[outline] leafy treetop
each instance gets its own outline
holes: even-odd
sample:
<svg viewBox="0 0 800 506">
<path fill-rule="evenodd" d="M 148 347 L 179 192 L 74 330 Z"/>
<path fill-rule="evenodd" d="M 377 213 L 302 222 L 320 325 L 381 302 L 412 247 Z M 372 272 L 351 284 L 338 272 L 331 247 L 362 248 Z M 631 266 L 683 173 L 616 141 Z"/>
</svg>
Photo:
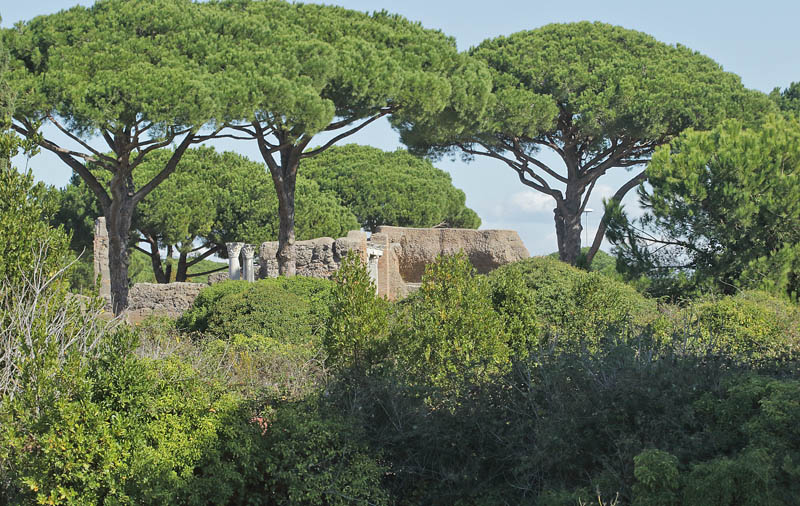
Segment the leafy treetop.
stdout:
<svg viewBox="0 0 800 506">
<path fill-rule="evenodd" d="M 770 97 L 776 102 L 781 110 L 787 112 L 791 112 L 800 115 L 800 82 L 793 82 L 790 86 L 783 90 L 776 88 L 770 93 Z"/>
<path fill-rule="evenodd" d="M 398 123 L 405 143 L 433 154 L 460 152 L 468 157 L 479 155 L 498 159 L 516 171 L 522 183 L 553 198 L 560 258 L 574 264 L 580 253 L 580 216 L 598 179 L 612 168 L 637 166 L 646 162 L 654 149 L 689 126 L 706 130 L 727 117 L 752 117 L 772 107 L 764 95 L 744 89 L 737 75 L 724 72 L 716 62 L 683 46 L 666 45 L 643 33 L 601 23 L 551 24 L 541 28 L 489 39 L 469 51 L 473 57 L 488 64 L 494 80 L 489 108 L 458 129 L 447 121 Z M 564 168 L 550 166 L 540 155 L 543 148 L 560 156 Z M 617 200 L 646 177 L 641 170 L 613 197 Z M 589 253 L 589 262 L 604 235 L 601 227 Z"/>
<path fill-rule="evenodd" d="M 433 166 L 430 162 L 402 150 L 387 152 L 371 147 L 351 144 L 340 147 L 334 147 L 314 158 L 302 163 L 302 176 L 318 183 L 322 190 L 334 192 L 346 207 L 354 213 L 365 230 L 374 231 L 380 225 L 415 227 L 430 227 L 444 223 L 449 227 L 466 228 L 477 228 L 480 224 L 480 219 L 475 212 L 465 206 L 465 194 L 453 186 L 449 174 Z"/>
<path fill-rule="evenodd" d="M 655 153 L 647 170 L 651 191 L 640 190 L 641 201 L 647 212 L 640 219 L 630 221 L 618 206 L 610 209 L 613 218 L 609 227 L 609 237 L 629 275 L 636 276 L 645 274 L 657 281 L 656 287 L 667 287 L 685 278 L 692 286 L 730 293 L 740 288 L 764 288 L 785 294 L 800 293 L 800 178 L 800 126 L 798 119 L 770 115 L 759 128 L 746 128 L 741 121 L 730 120 L 707 132 L 689 130 Z"/>
<path fill-rule="evenodd" d="M 296 4 L 267 0 L 228 0 L 201 4 L 214 16 L 215 48 L 202 56 L 211 71 L 224 76 L 229 107 L 229 137 L 255 140 L 272 176 L 278 196 L 281 226 L 277 256 L 282 274 L 294 274 L 294 190 L 300 161 L 314 156 L 380 118 L 393 113 L 403 118 L 428 117 L 447 111 L 452 115 L 466 114 L 466 101 L 479 104 L 488 97 L 488 74 L 484 66 L 459 54 L 453 39 L 396 15 L 380 12 L 370 15 L 332 6 Z M 326 131 L 331 137 L 319 147 L 308 149 L 315 135 Z"/>
</svg>

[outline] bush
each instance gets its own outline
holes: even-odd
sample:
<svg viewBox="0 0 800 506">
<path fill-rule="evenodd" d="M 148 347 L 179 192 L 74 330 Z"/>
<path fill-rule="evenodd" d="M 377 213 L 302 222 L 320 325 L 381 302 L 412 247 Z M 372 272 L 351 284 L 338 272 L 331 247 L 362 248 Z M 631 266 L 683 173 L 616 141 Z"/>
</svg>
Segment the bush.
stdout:
<svg viewBox="0 0 800 506">
<path fill-rule="evenodd" d="M 436 261 L 426 267 L 421 286 L 408 303 L 407 312 L 395 330 L 398 347 L 398 359 L 415 379 L 450 390 L 457 390 L 471 384 L 487 380 L 490 376 L 506 369 L 509 364 L 509 349 L 502 319 L 492 306 L 490 287 L 485 277 L 477 275 L 465 255 L 461 253 L 453 256 L 439 256 Z"/>
<path fill-rule="evenodd" d="M 330 310 L 324 337 L 324 343 L 328 356 L 328 363 L 336 367 L 367 369 L 384 357 L 388 327 L 388 304 L 386 300 L 376 296 L 375 284 L 371 282 L 364 263 L 359 256 L 351 252 L 344 260 L 340 268 L 332 277 L 336 284 L 332 294 Z"/>
<path fill-rule="evenodd" d="M 791 303 L 763 292 L 743 292 L 735 296 L 707 297 L 692 303 L 672 317 L 676 346 L 683 351 L 698 354 L 721 354 L 742 361 L 755 362 L 775 358 L 794 358 L 800 350 L 800 308 Z"/>
<path fill-rule="evenodd" d="M 281 394 L 292 399 L 298 399 L 311 393 L 325 381 L 324 354 L 317 343 L 309 336 L 306 341 L 291 342 L 259 335 L 244 335 L 238 334 L 227 340 L 213 339 L 198 343 L 201 362 L 200 366 L 205 372 L 204 376 L 219 376 L 231 387 L 249 398 L 259 398 L 265 395 L 275 396 Z"/>
<path fill-rule="evenodd" d="M 185 330 L 195 332 L 206 332 L 209 327 L 209 317 L 216 313 L 218 304 L 221 299 L 228 295 L 236 295 L 245 291 L 249 288 L 249 284 L 245 281 L 225 281 L 202 289 L 195 299 L 190 309 L 185 312 L 178 320 L 178 326 Z"/>
<path fill-rule="evenodd" d="M 601 274 L 585 272 L 552 258 L 535 257 L 500 267 L 489 274 L 493 302 L 513 332 L 524 332 L 532 337 L 526 340 L 532 344 L 545 345 L 563 350 L 575 350 L 585 348 L 596 351 L 606 340 L 627 342 L 650 332 L 659 318 L 656 302 L 643 296 L 630 286 L 608 278 Z"/>
<path fill-rule="evenodd" d="M 329 300 L 333 284 L 326 279 L 298 277 L 265 279 L 252 283 L 241 281 L 230 281 L 213 285 L 201 291 L 190 309 L 179 319 L 178 326 L 189 331 L 202 332 L 227 339 L 237 334 L 249 335 L 254 334 L 298 342 L 306 336 L 320 333 L 329 311 Z"/>
<path fill-rule="evenodd" d="M 265 432 L 266 451 L 264 455 L 266 478 L 261 492 L 267 505 L 317 505 L 388 504 L 387 495 L 380 484 L 386 470 L 360 441 L 362 437 L 352 424 L 340 415 L 329 411 L 316 399 L 312 397 L 302 401 L 279 401 L 274 403 Z"/>
<path fill-rule="evenodd" d="M 260 429 L 251 423 L 246 403 L 220 385 L 201 379 L 185 364 L 173 359 L 152 362 L 131 356 L 129 344 L 109 344 L 100 359 L 85 367 L 52 371 L 50 383 L 38 383 L 38 401 L 30 391 L 2 404 L 1 457 L 9 479 L 8 498 L 16 503 L 147 504 L 222 504 L 241 494 L 242 488 L 259 478 L 250 471 L 261 461 Z M 56 396 L 67 384 L 71 385 L 69 396 Z"/>
<path fill-rule="evenodd" d="M 68 249 L 69 237 L 61 230 L 51 228 L 48 224 L 49 217 L 55 213 L 55 203 L 43 183 L 34 184 L 32 172 L 21 174 L 14 167 L 6 166 L 3 162 L 3 153 L 0 153 L 0 242 L 3 246 L 0 250 L 0 296 L 10 286 L 19 286 L 25 282 L 25 277 L 36 271 L 42 276 L 49 277 L 65 266 L 70 259 L 70 254 Z"/>
</svg>

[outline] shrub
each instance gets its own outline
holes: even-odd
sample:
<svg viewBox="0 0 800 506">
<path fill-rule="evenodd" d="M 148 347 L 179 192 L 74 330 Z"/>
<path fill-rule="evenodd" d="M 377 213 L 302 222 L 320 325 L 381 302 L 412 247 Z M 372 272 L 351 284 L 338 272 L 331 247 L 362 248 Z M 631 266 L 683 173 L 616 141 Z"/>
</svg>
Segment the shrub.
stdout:
<svg viewBox="0 0 800 506">
<path fill-rule="evenodd" d="M 238 334 L 251 335 L 255 334 L 296 342 L 311 334 L 312 326 L 309 304 L 301 298 L 280 287 L 269 284 L 262 284 L 236 294 L 231 294 L 221 298 L 208 318 L 208 334 L 229 339 Z"/>
<path fill-rule="evenodd" d="M 503 321 L 492 305 L 490 287 L 485 277 L 477 275 L 465 255 L 461 253 L 453 256 L 441 256 L 427 266 L 420 289 L 409 302 L 407 314 L 395 330 L 399 347 L 398 358 L 406 369 L 418 380 L 442 387 L 446 390 L 454 390 L 473 383 L 483 381 L 508 367 L 509 353 Z"/>
<path fill-rule="evenodd" d="M 195 299 L 190 309 L 185 312 L 178 320 L 178 326 L 188 331 L 199 332 L 204 332 L 208 330 L 209 326 L 208 318 L 216 312 L 219 301 L 227 295 L 235 295 L 244 292 L 249 288 L 249 284 L 245 281 L 225 281 L 202 289 Z"/>
<path fill-rule="evenodd" d="M 676 457 L 664 451 L 649 449 L 634 457 L 634 474 L 636 482 L 633 486 L 633 506 L 670 506 L 679 504 L 678 499 L 679 480 L 678 461 Z"/>
<path fill-rule="evenodd" d="M 800 351 L 800 310 L 796 305 L 763 292 L 743 292 L 735 296 L 707 297 L 691 304 L 673 317 L 676 346 L 686 352 L 702 354 L 708 353 L 725 355 L 738 360 L 753 362 L 774 358 L 791 358 Z"/>
<path fill-rule="evenodd" d="M 344 260 L 340 268 L 333 276 L 336 285 L 332 293 L 329 317 L 325 327 L 324 343 L 328 356 L 328 363 L 337 367 L 366 369 L 384 357 L 388 326 L 388 304 L 386 300 L 375 296 L 375 286 L 370 279 L 365 265 L 359 256 L 351 252 Z"/>
<path fill-rule="evenodd" d="M 285 505 L 317 505 L 388 504 L 387 495 L 380 484 L 386 470 L 360 441 L 362 437 L 352 424 L 340 415 L 325 409 L 318 399 L 312 397 L 302 401 L 278 401 L 274 403 L 265 434 L 265 480 L 262 492 L 266 504 Z"/>
<path fill-rule="evenodd" d="M 238 334 L 228 340 L 212 339 L 198 343 L 200 356 L 198 360 L 205 376 L 221 377 L 229 387 L 238 391 L 249 398 L 259 398 L 265 395 L 282 395 L 295 399 L 312 393 L 325 379 L 324 354 L 317 343 L 309 335 L 306 341 L 291 342 L 259 335 L 244 335 Z"/>
<path fill-rule="evenodd" d="M 564 350 L 576 350 L 582 348 L 597 350 L 604 341 L 629 341 L 644 334 L 657 322 L 658 315 L 656 302 L 646 298 L 624 283 L 610 279 L 601 274 L 585 272 L 552 258 L 536 257 L 503 266 L 489 274 L 493 300 L 496 308 L 501 313 L 513 332 L 524 332 L 532 337 L 527 340 L 530 344 L 546 345 Z"/>
<path fill-rule="evenodd" d="M 0 406 L 0 458 L 7 478 L 6 497 L 12 503 L 147 504 L 221 504 L 243 500 L 243 489 L 262 479 L 257 470 L 263 458 L 261 429 L 250 422 L 252 415 L 246 403 L 219 383 L 198 376 L 192 368 L 175 357 L 154 361 L 138 358 L 130 353 L 135 343 L 130 332 L 122 331 L 103 340 L 97 360 L 82 364 L 72 361 L 65 367 L 50 369 L 46 380 L 40 380 L 13 399 L 5 398 Z"/>
<path fill-rule="evenodd" d="M 283 278 L 263 279 L 252 284 L 242 281 L 230 281 L 214 285 L 203 290 L 194 301 L 193 307 L 180 318 L 178 325 L 186 330 L 206 333 L 228 339 L 237 334 L 254 334 L 296 342 L 308 335 L 319 333 L 327 316 L 332 282 L 322 279 L 301 277 Z"/>
</svg>

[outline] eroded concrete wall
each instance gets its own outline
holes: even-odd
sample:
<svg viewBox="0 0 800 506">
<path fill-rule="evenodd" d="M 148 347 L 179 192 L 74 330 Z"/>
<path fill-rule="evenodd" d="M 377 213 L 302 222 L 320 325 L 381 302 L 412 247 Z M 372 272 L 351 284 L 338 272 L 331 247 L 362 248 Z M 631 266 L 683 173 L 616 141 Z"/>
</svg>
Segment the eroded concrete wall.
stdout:
<svg viewBox="0 0 800 506">
<path fill-rule="evenodd" d="M 516 231 L 506 230 L 490 230 L 419 228 L 411 228 L 383 226 L 378 228 L 375 234 L 390 245 L 396 259 L 399 277 L 406 283 L 416 284 L 421 282 L 426 265 L 433 262 L 439 254 L 451 255 L 463 251 L 478 272 L 484 274 L 500 266 L 529 257 L 530 254 Z M 392 260 L 388 259 L 386 269 L 393 269 Z M 388 279 L 392 280 L 392 273 L 387 273 Z"/>
</svg>

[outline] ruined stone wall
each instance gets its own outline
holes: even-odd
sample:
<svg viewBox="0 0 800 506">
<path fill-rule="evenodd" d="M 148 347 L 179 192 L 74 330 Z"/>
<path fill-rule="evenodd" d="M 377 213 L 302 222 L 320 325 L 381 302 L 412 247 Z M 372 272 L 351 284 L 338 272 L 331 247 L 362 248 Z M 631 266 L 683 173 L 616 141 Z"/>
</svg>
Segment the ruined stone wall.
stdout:
<svg viewBox="0 0 800 506">
<path fill-rule="evenodd" d="M 484 274 L 500 266 L 526 258 L 531 256 L 516 231 L 504 230 L 490 230 L 419 228 L 413 228 L 382 226 L 372 235 L 372 241 L 381 242 L 389 253 L 382 258 L 386 286 L 378 288 L 390 298 L 402 297 L 420 285 L 426 265 L 433 262 L 439 254 L 451 255 L 463 251 L 478 272 Z"/>
<path fill-rule="evenodd" d="M 530 257 L 529 253 L 516 232 L 507 230 L 427 229 L 382 226 L 367 240 L 366 232 L 352 231 L 345 237 L 335 239 L 327 237 L 296 242 L 297 275 L 328 278 L 339 268 L 348 251 L 357 251 L 368 264 L 372 276 L 377 278 L 377 294 L 392 300 L 403 298 L 419 286 L 426 265 L 433 262 L 439 254 L 453 254 L 463 251 L 479 273 L 486 273 L 502 265 Z M 202 288 L 207 285 L 199 283 L 177 283 L 161 284 L 139 283 L 130 288 L 128 318 L 137 320 L 151 314 L 177 316 L 189 308 Z M 110 279 L 108 265 L 108 238 L 104 218 L 99 218 L 95 224 L 94 262 L 96 274 L 101 276 L 100 292 L 110 304 Z M 258 278 L 277 277 L 279 272 L 276 257 L 278 242 L 274 241 L 261 244 L 259 251 L 259 265 Z M 229 273 L 220 272 L 209 277 L 209 284 L 228 279 Z"/>
<path fill-rule="evenodd" d="M 353 250 L 359 252 L 366 262 L 367 236 L 363 231 L 350 231 L 346 237 L 335 239 L 327 237 L 295 242 L 296 260 L 296 271 L 298 275 L 311 277 L 328 278 L 338 269 L 347 252 Z M 259 251 L 259 261 L 260 265 L 259 278 L 278 277 L 278 263 L 276 257 L 278 246 L 278 241 L 263 242 Z"/>
<path fill-rule="evenodd" d="M 145 283 L 137 283 L 132 286 L 129 292 L 129 305 L 126 312 L 129 319 L 137 320 L 150 315 L 161 315 L 175 317 L 180 315 L 191 307 L 195 299 L 201 290 L 208 285 L 203 283 L 192 283 L 176 282 L 167 284 Z"/>
<path fill-rule="evenodd" d="M 327 237 L 295 242 L 298 275 L 325 278 L 329 278 L 339 267 L 347 252 L 353 250 L 359 252 L 376 280 L 378 295 L 394 300 L 401 299 L 419 287 L 426 264 L 433 262 L 439 254 L 453 254 L 463 251 L 479 273 L 486 273 L 502 265 L 530 257 L 529 253 L 516 232 L 507 230 L 491 230 L 416 228 L 394 227 L 385 226 L 380 228 L 367 240 L 365 232 L 351 231 L 347 237 L 336 239 Z M 262 243 L 259 253 L 259 278 L 278 277 L 278 264 L 276 258 L 278 241 Z M 225 272 L 209 278 L 210 283 L 222 281 L 229 278 Z"/>
</svg>

